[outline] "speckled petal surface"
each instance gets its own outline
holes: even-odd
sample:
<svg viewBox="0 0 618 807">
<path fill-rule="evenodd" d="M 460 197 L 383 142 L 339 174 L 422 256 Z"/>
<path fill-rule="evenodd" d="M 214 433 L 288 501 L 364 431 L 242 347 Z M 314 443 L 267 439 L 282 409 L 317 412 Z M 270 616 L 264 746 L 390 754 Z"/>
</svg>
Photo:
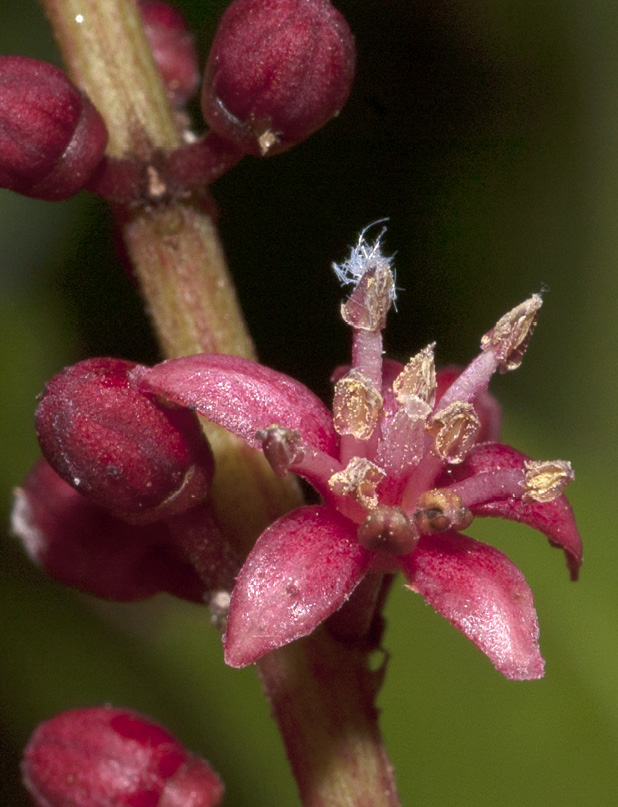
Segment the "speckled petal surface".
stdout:
<svg viewBox="0 0 618 807">
<path fill-rule="evenodd" d="M 168 400 L 196 411 L 208 419 L 243 438 L 254 448 L 261 447 L 255 436 L 256 431 L 274 424 L 298 431 L 306 442 L 333 456 L 336 446 L 336 435 L 333 428 L 331 414 L 318 397 L 302 384 L 286 375 L 247 359 L 221 354 L 199 354 L 166 361 L 143 373 L 140 378 L 140 386 L 158 394 Z"/>
<path fill-rule="evenodd" d="M 576 525 L 574 514 L 565 494 L 549 502 L 523 502 L 519 499 L 510 498 L 498 500 L 471 507 L 474 516 L 489 516 L 503 518 L 525 524 L 545 535 L 552 545 L 563 549 L 572 580 L 577 580 L 583 557 L 582 540 Z M 475 446 L 461 466 L 452 469 L 450 484 L 453 479 L 458 480 L 477 474 L 503 469 L 512 469 L 523 470 L 525 461 L 529 459 L 526 455 L 507 445 L 499 443 L 486 443 Z"/>
<path fill-rule="evenodd" d="M 225 660 L 230 666 L 241 667 L 252 663 L 267 652 L 308 634 L 343 604 L 367 571 L 373 555 L 357 543 L 354 524 L 325 506 L 309 506 L 297 509 L 279 519 L 261 535 L 240 572 L 232 597 L 225 640 Z"/>
<path fill-rule="evenodd" d="M 438 535 L 422 537 L 414 554 L 400 559 L 400 565 L 411 589 L 423 596 L 427 603 L 448 620 L 480 649 L 505 677 L 516 680 L 536 679 L 543 676 L 544 664 L 538 645 L 538 622 L 531 592 L 521 572 L 507 557 L 494 548 L 457 533 L 445 533 Z"/>
</svg>

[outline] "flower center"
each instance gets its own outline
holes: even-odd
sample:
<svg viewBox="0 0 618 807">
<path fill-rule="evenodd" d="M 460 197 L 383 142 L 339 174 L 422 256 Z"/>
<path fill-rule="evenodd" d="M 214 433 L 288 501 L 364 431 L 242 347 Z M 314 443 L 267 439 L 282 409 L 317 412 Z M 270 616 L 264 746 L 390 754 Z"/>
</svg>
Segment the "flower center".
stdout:
<svg viewBox="0 0 618 807">
<path fill-rule="evenodd" d="M 419 539 L 419 533 L 401 508 L 396 506 L 379 505 L 371 511 L 362 525 L 358 529 L 357 536 L 359 543 L 366 548 L 387 555 L 404 555 L 413 551 Z"/>
</svg>

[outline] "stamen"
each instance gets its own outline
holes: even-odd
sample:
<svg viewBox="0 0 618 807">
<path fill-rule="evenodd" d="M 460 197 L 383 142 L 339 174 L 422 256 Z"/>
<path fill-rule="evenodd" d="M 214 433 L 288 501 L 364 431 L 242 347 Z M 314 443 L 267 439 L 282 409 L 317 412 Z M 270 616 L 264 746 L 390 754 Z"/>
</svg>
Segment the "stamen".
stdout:
<svg viewBox="0 0 618 807">
<path fill-rule="evenodd" d="M 557 460 L 553 461 L 528 461 L 524 462 L 525 476 L 525 491 L 522 497 L 523 501 L 549 502 L 559 497 L 563 492 L 565 488 L 575 477 L 571 464 L 567 461 Z"/>
<path fill-rule="evenodd" d="M 520 469 L 498 469 L 498 470 L 483 472 L 476 474 L 450 486 L 446 489 L 458 495 L 466 507 L 471 507 L 489 502 L 510 498 L 521 499 L 524 493 L 525 485 L 524 472 Z"/>
<path fill-rule="evenodd" d="M 499 365 L 493 351 L 483 352 L 472 361 L 446 390 L 438 402 L 439 407 L 444 408 L 456 401 L 471 401 L 479 394 L 487 389 L 490 380 Z"/>
<path fill-rule="evenodd" d="M 419 539 L 419 534 L 401 508 L 394 506 L 379 505 L 370 513 L 365 521 L 358 529 L 357 536 L 359 543 L 366 548 L 386 555 L 399 555 L 408 554 L 414 550 Z"/>
<path fill-rule="evenodd" d="M 284 476 L 287 471 L 292 471 L 304 477 L 320 490 L 324 488 L 331 476 L 341 470 L 341 464 L 324 452 L 304 443 L 299 432 L 276 425 L 272 425 L 256 433 L 256 439 L 261 440 L 264 454 L 270 465 L 278 476 Z"/>
<path fill-rule="evenodd" d="M 342 436 L 350 435 L 358 440 L 367 441 L 372 435 L 376 426 L 382 410 L 382 397 L 379 391 L 365 375 L 353 368 L 343 378 L 339 379 L 335 385 L 333 407 L 333 421 L 335 430 Z"/>
<path fill-rule="evenodd" d="M 412 396 L 418 398 L 433 408 L 437 386 L 434 356 L 435 343 L 431 343 L 410 359 L 393 383 L 393 390 L 399 404 L 403 405 Z"/>
<path fill-rule="evenodd" d="M 433 451 L 443 460 L 452 464 L 461 463 L 474 444 L 481 427 L 480 421 L 472 405 L 466 402 L 457 401 L 436 413 L 428 427 L 428 431 L 435 436 Z"/>
<path fill-rule="evenodd" d="M 460 497 L 453 491 L 447 488 L 428 490 L 418 498 L 417 509 L 414 515 L 414 523 L 421 534 L 430 534 L 452 530 L 462 530 L 468 527 L 473 521 L 473 516 L 469 509 L 464 506 Z"/>
<path fill-rule="evenodd" d="M 344 470 L 334 473 L 328 481 L 329 488 L 336 496 L 345 497 L 349 496 L 367 509 L 373 509 L 379 505 L 376 489 L 379 484 L 386 476 L 385 472 L 373 462 L 364 458 L 353 457 Z"/>
<path fill-rule="evenodd" d="M 299 432 L 276 425 L 272 425 L 267 428 L 258 431 L 255 435 L 256 439 L 262 442 L 262 448 L 264 455 L 278 477 L 284 477 L 290 467 L 303 459 L 305 454 L 301 436 Z"/>
<path fill-rule="evenodd" d="M 419 398 L 415 396 L 410 396 L 392 417 L 382 422 L 380 439 L 378 445 L 376 456 L 377 463 L 386 470 L 390 477 L 399 480 L 408 475 L 420 461 L 425 449 L 425 423 L 431 412 L 431 407 Z"/>
<path fill-rule="evenodd" d="M 341 313 L 345 322 L 353 328 L 371 332 L 378 332 L 384 329 L 386 322 L 386 317 L 395 297 L 395 287 L 392 272 L 387 261 L 381 258 L 376 267 L 368 270 L 364 273 L 350 297 L 341 307 Z"/>
<path fill-rule="evenodd" d="M 489 332 L 482 337 L 481 346 L 482 351 L 491 350 L 496 355 L 500 372 L 504 373 L 520 366 L 531 337 L 537 323 L 538 313 L 542 304 L 542 297 L 538 294 L 534 294 L 527 300 L 504 315 Z"/>
<path fill-rule="evenodd" d="M 372 224 L 361 232 L 356 247 L 352 248 L 349 258 L 341 264 L 332 264 L 340 282 L 356 286 L 346 303 L 342 304 L 341 311 L 344 321 L 353 328 L 354 334 L 353 340 L 352 365 L 364 374 L 380 389 L 382 377 L 382 337 L 381 332 L 385 326 L 387 314 L 396 297 L 395 283 L 391 266 L 392 257 L 384 256 L 381 249 L 381 238 L 385 231 L 383 229 L 374 243 L 370 245 L 365 241 L 365 234 Z"/>
</svg>

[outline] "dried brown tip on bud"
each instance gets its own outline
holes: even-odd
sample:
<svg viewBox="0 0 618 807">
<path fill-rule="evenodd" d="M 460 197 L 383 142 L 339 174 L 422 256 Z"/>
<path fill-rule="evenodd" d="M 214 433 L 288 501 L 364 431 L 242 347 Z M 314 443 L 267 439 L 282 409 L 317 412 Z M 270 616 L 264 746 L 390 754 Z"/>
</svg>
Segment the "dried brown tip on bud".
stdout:
<svg viewBox="0 0 618 807">
<path fill-rule="evenodd" d="M 413 396 L 433 407 L 435 400 L 437 384 L 434 357 L 435 342 L 423 349 L 410 359 L 393 383 L 393 388 L 398 404 L 403 405 Z"/>
<path fill-rule="evenodd" d="M 417 504 L 417 509 L 414 514 L 414 523 L 421 534 L 430 534 L 442 532 L 449 530 L 460 530 L 465 529 L 473 522 L 473 516 L 470 510 L 464 506 L 459 495 L 447 489 L 433 489 L 422 494 L 419 498 Z"/>
<path fill-rule="evenodd" d="M 471 403 L 456 401 L 434 415 L 428 429 L 435 437 L 434 448 L 435 453 L 443 460 L 452 464 L 461 463 L 474 445 L 481 427 L 481 423 Z"/>
<path fill-rule="evenodd" d="M 278 477 L 284 477 L 292 465 L 301 461 L 305 457 L 301 435 L 296 430 L 292 430 L 276 425 L 272 425 L 257 432 L 255 436 L 257 440 L 261 441 L 264 455 Z"/>
<path fill-rule="evenodd" d="M 538 313 L 542 305 L 542 297 L 538 294 L 534 294 L 527 300 L 506 313 L 489 332 L 482 337 L 481 344 L 482 351 L 491 350 L 495 353 L 498 363 L 498 367 L 502 373 L 516 369 L 520 366 L 532 335 L 537 323 Z"/>
<path fill-rule="evenodd" d="M 528 461 L 524 462 L 525 476 L 525 491 L 521 500 L 525 502 L 534 501 L 543 503 L 552 501 L 560 496 L 566 487 L 575 477 L 571 464 L 567 461 L 559 460 L 552 461 Z"/>
<path fill-rule="evenodd" d="M 351 435 L 360 440 L 368 440 L 375 430 L 382 408 L 382 397 L 380 393 L 367 377 L 354 369 L 349 372 L 335 384 L 333 407 L 333 421 L 335 429 L 339 435 Z"/>
<path fill-rule="evenodd" d="M 378 466 L 369 460 L 353 456 L 345 469 L 332 475 L 328 481 L 328 486 L 335 495 L 344 497 L 349 496 L 366 508 L 373 509 L 378 506 L 378 499 L 376 491 L 378 485 L 386 476 L 385 472 Z"/>
<path fill-rule="evenodd" d="M 368 270 L 362 277 L 348 300 L 341 307 L 342 318 L 352 328 L 375 332 L 385 329 L 387 315 L 395 297 L 395 287 L 392 272 L 389 263 L 386 259 L 381 259 L 375 268 Z"/>
<path fill-rule="evenodd" d="M 366 520 L 358 529 L 357 536 L 359 543 L 367 549 L 388 555 L 401 555 L 408 554 L 414 550 L 419 539 L 419 534 L 403 510 L 399 507 L 393 506 L 379 505 L 368 516 Z"/>
</svg>

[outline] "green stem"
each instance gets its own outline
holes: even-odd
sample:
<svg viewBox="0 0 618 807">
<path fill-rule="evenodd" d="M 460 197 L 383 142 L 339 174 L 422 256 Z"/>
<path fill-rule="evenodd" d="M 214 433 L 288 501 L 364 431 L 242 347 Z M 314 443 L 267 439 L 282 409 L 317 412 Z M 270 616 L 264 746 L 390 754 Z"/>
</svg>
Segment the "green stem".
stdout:
<svg viewBox="0 0 618 807">
<path fill-rule="evenodd" d="M 266 656 L 258 665 L 262 682 L 281 730 L 305 807 L 395 807 L 398 803 L 392 771 L 379 734 L 374 704 L 378 679 L 368 671 L 366 654 L 342 646 L 324 630 L 317 630 L 313 636 Z M 253 347 L 244 324 L 215 227 L 198 197 L 149 208 L 143 206 L 118 210 L 118 218 L 152 322 L 165 355 L 174 356 L 210 351 L 253 357 Z M 135 0 L 41 0 L 53 27 L 73 80 L 89 95 L 105 119 L 109 132 L 109 154 L 115 157 L 133 157 L 147 163 L 155 149 L 171 150 L 180 144 L 180 135 L 144 35 Z M 300 502 L 297 485 L 277 479 L 259 453 L 251 450 L 231 435 L 208 424 L 204 427 L 212 446 L 217 468 L 212 497 L 217 525 L 238 551 L 246 554 L 258 534 L 269 522 Z"/>
</svg>

